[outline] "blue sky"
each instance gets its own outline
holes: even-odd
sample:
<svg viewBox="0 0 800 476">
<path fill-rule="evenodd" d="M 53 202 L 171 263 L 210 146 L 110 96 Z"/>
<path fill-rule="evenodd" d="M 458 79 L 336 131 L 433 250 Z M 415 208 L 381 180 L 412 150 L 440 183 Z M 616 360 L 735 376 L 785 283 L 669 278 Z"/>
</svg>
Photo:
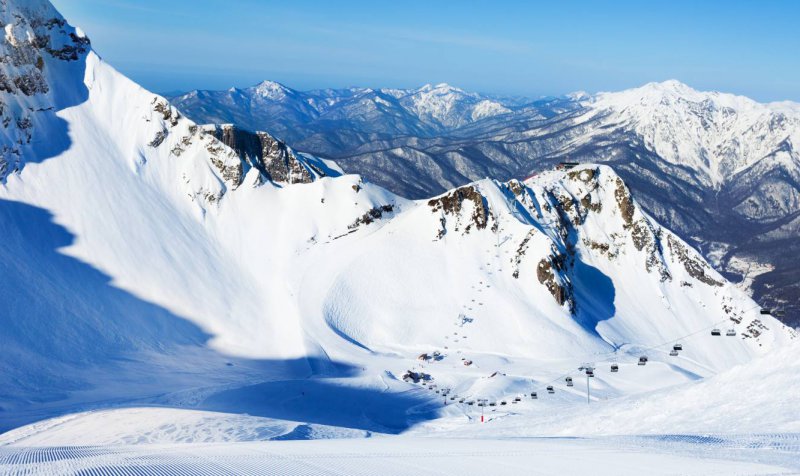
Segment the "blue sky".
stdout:
<svg viewBox="0 0 800 476">
<path fill-rule="evenodd" d="M 353 86 L 406 87 L 445 82 L 476 91 L 534 96 L 560 94 L 578 90 L 593 92 L 633 87 L 649 82 L 676 78 L 698 89 L 711 89 L 747 95 L 762 101 L 789 99 L 800 102 L 800 1 L 643 1 L 570 0 L 530 1 L 325 1 L 283 0 L 51 0 L 72 24 L 82 27 L 92 39 L 95 49 L 118 69 L 146 87 L 159 92 L 247 86 L 268 78 L 298 89 Z"/>
</svg>

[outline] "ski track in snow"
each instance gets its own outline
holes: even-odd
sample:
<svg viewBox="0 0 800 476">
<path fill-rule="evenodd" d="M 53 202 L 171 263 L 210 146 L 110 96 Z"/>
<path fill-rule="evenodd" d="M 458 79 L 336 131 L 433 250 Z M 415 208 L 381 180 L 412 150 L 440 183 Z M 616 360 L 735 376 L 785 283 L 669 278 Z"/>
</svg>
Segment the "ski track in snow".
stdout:
<svg viewBox="0 0 800 476">
<path fill-rule="evenodd" d="M 0 448 L 0 475 L 41 474 L 168 475 L 183 474 L 238 474 L 401 475 L 406 474 L 435 475 L 452 474 L 467 475 L 570 474 L 623 475 L 627 474 L 682 475 L 730 474 L 751 475 L 787 475 L 800 473 L 800 434 L 770 434 L 766 435 L 676 435 L 616 437 L 595 439 L 555 438 L 493 440 L 458 440 L 394 437 L 363 440 L 175 445 L 149 445 L 118 447 L 90 447 Z"/>
</svg>

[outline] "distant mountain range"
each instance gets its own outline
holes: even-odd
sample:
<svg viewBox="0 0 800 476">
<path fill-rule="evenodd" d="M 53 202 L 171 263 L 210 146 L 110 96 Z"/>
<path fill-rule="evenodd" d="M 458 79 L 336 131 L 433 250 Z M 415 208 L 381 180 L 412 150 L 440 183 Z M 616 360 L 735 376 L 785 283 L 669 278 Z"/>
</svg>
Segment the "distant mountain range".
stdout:
<svg viewBox="0 0 800 476">
<path fill-rule="evenodd" d="M 800 105 L 790 102 L 763 104 L 732 94 L 698 91 L 673 80 L 615 93 L 577 94 L 533 100 L 470 93 L 446 84 L 410 89 L 330 89 L 301 92 L 268 80 L 251 88 L 220 91 L 193 91 L 171 99 L 177 108 L 201 123 L 233 123 L 244 128 L 270 131 L 300 150 L 335 160 L 347 172 L 357 173 L 397 193 L 414 198 L 425 197 L 484 177 L 523 178 L 565 160 L 613 164 L 648 212 L 700 249 L 716 268 L 751 290 L 757 299 L 785 309 L 789 323 L 800 324 L 800 166 Z"/>
</svg>

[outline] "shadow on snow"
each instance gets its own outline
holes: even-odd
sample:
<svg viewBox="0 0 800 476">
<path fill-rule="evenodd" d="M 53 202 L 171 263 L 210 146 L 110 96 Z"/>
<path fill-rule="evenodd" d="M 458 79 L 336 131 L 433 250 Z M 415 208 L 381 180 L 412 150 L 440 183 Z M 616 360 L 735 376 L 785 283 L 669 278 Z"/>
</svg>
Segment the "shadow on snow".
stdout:
<svg viewBox="0 0 800 476">
<path fill-rule="evenodd" d="M 575 320 L 589 333 L 600 337 L 596 329 L 600 322 L 610 319 L 615 315 L 616 309 L 614 304 L 615 296 L 615 288 L 612 280 L 598 269 L 582 261 L 580 257 L 576 257 L 572 274 L 572 280 L 576 305 Z"/>
<path fill-rule="evenodd" d="M 360 369 L 315 358 L 288 360 L 259 360 L 231 358 L 210 348 L 207 343 L 211 336 L 189 321 L 111 285 L 109 277 L 87 264 L 56 251 L 73 243 L 75 237 L 54 221 L 49 211 L 17 202 L 0 200 L 0 300 L 2 307 L 0 314 L 0 432 L 39 420 L 86 409 L 139 404 L 153 404 L 240 413 L 382 432 L 399 432 L 411 426 L 408 413 L 413 407 L 417 421 L 435 417 L 436 407 L 422 392 L 391 392 L 348 386 L 339 378 L 357 375 Z M 215 394 L 213 388 L 231 388 L 248 382 L 248 386 Z"/>
</svg>

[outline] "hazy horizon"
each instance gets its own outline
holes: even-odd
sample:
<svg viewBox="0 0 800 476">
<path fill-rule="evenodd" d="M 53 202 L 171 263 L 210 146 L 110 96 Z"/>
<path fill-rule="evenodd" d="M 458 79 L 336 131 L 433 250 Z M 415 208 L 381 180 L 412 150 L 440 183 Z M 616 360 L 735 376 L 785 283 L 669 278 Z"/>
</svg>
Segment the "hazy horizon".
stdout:
<svg viewBox="0 0 800 476">
<path fill-rule="evenodd" d="M 781 1 L 762 3 L 714 1 L 698 5 L 688 1 L 647 3 L 574 1 L 569 6 L 512 1 L 496 4 L 480 2 L 466 6 L 458 2 L 383 4 L 359 1 L 331 4 L 315 0 L 287 3 L 247 0 L 233 2 L 176 0 L 167 4 L 150 0 L 54 0 L 55 5 L 71 22 L 87 31 L 97 51 L 115 67 L 149 89 L 162 92 L 245 87 L 269 78 L 300 90 L 357 86 L 406 88 L 445 82 L 469 91 L 535 97 L 581 91 L 614 91 L 675 78 L 699 90 L 715 90 L 745 95 L 762 102 L 800 99 L 796 78 L 800 73 L 800 61 L 794 53 L 800 48 L 800 35 L 792 23 L 800 11 L 800 4 Z"/>
</svg>

